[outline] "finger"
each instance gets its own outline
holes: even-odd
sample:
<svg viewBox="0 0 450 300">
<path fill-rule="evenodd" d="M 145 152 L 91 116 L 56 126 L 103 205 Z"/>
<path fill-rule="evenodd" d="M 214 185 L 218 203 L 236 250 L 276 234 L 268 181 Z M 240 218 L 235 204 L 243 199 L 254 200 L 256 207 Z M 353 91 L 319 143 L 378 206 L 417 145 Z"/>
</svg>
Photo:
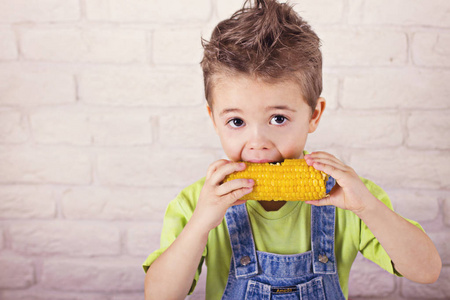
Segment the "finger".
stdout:
<svg viewBox="0 0 450 300">
<path fill-rule="evenodd" d="M 209 166 L 207 172 L 206 178 L 208 179 L 211 178 L 212 174 L 219 168 L 224 165 L 230 162 L 230 161 L 223 159 L 216 161 Z"/>
<path fill-rule="evenodd" d="M 345 177 L 346 170 L 345 168 L 336 166 L 335 165 L 325 164 L 319 162 L 315 162 L 314 161 L 313 166 L 316 170 L 322 171 L 327 174 L 333 177 L 334 178 L 339 182 L 344 175 Z"/>
<path fill-rule="evenodd" d="M 326 206 L 333 205 L 332 200 L 331 201 L 330 197 L 326 197 L 319 200 L 305 201 L 305 203 L 310 204 L 316 206 Z"/>
<path fill-rule="evenodd" d="M 248 194 L 253 191 L 253 187 L 248 187 L 250 188 L 243 188 L 235 190 L 234 190 L 228 194 L 223 197 L 223 200 L 227 202 L 230 206 L 235 202 L 247 194 Z"/>
<path fill-rule="evenodd" d="M 324 152 L 320 152 L 322 153 L 318 153 L 318 155 L 305 155 L 305 160 L 307 164 L 312 166 L 315 162 L 332 165 L 337 168 L 342 169 L 343 169 L 347 166 L 344 163 L 332 155 Z"/>
<path fill-rule="evenodd" d="M 233 206 L 239 205 L 244 203 L 248 201 L 246 200 L 239 200 L 235 201 L 232 205 Z"/>
<path fill-rule="evenodd" d="M 341 179 L 344 175 L 353 170 L 341 161 L 330 154 L 324 152 L 320 152 L 315 155 L 310 155 L 304 157 L 308 165 L 312 166 L 316 169 L 324 172 L 332 176 L 337 180 Z"/>
<path fill-rule="evenodd" d="M 242 188 L 248 188 L 253 187 L 255 183 L 253 179 L 235 179 L 230 181 L 229 181 L 222 184 L 216 189 L 216 194 L 217 196 L 221 196 L 229 193 L 234 190 L 236 190 Z"/>
<path fill-rule="evenodd" d="M 321 151 L 317 151 L 309 154 L 306 154 L 305 157 L 318 158 L 331 158 L 338 159 L 335 156 L 327 152 Z"/>
<path fill-rule="evenodd" d="M 214 184 L 218 185 L 224 180 L 226 176 L 232 173 L 245 170 L 246 166 L 245 163 L 239 162 L 229 162 L 226 164 L 222 165 L 211 175 L 210 179 L 212 184 Z"/>
<path fill-rule="evenodd" d="M 309 164 L 311 166 L 318 170 L 322 171 L 324 170 L 320 169 L 322 165 L 327 166 L 329 166 L 337 170 L 339 170 L 345 172 L 349 169 L 348 168 L 345 164 L 339 163 L 334 162 L 334 161 L 327 160 L 323 159 L 325 160 L 318 160 L 310 161 Z"/>
<path fill-rule="evenodd" d="M 327 160 L 332 161 L 336 163 L 342 163 L 340 160 L 331 154 L 324 152 L 316 152 L 314 153 L 305 155 L 305 160 Z"/>
</svg>

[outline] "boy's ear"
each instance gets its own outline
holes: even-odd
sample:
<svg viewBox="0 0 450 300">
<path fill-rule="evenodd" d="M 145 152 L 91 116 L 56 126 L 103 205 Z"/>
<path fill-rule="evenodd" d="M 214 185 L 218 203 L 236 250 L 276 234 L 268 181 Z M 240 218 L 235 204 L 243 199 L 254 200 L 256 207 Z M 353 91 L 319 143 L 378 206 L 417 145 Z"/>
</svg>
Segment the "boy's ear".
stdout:
<svg viewBox="0 0 450 300">
<path fill-rule="evenodd" d="M 325 109 L 326 105 L 326 101 L 324 98 L 320 97 L 317 102 L 316 106 L 312 114 L 311 118 L 309 122 L 309 133 L 313 133 L 317 128 L 319 124 L 321 117 Z"/>
<path fill-rule="evenodd" d="M 217 128 L 214 118 L 213 113 L 211 108 L 207 103 L 206 107 L 209 115 L 213 124 L 215 130 L 217 133 Z"/>
</svg>

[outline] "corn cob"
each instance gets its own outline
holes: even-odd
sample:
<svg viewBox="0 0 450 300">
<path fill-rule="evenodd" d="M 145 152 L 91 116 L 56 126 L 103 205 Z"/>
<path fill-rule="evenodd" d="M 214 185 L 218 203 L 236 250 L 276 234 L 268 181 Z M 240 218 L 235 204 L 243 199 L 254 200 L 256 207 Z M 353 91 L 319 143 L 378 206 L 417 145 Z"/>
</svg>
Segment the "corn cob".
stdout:
<svg viewBox="0 0 450 300">
<path fill-rule="evenodd" d="M 244 200 L 264 200 L 268 201 L 272 200 L 279 201 L 302 201 L 323 199 L 326 195 L 326 183 L 328 179 L 328 175 L 307 165 L 305 159 L 287 159 L 283 162 L 279 163 L 252 163 L 246 162 L 247 167 L 244 171 L 236 172 L 229 175 L 225 178 L 224 182 L 239 178 L 252 179 L 256 182 L 251 192 L 240 199 Z"/>
</svg>

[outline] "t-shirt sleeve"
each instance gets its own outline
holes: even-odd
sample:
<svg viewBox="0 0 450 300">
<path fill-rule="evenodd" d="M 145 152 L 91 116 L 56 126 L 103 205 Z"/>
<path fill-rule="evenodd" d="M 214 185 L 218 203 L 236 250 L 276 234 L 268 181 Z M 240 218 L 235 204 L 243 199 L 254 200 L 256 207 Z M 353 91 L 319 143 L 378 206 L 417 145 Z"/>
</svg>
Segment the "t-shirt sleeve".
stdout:
<svg viewBox="0 0 450 300">
<path fill-rule="evenodd" d="M 162 231 L 160 241 L 160 248 L 149 255 L 143 264 L 144 271 L 146 272 L 154 261 L 171 245 L 182 231 L 193 214 L 199 193 L 199 188 L 201 191 L 201 186 L 199 187 L 193 185 L 184 190 L 173 200 L 169 204 L 166 210 L 164 218 Z M 203 262 L 206 255 L 206 248 L 205 248 L 191 287 L 189 294 L 193 292 L 198 281 L 202 267 Z"/>
<path fill-rule="evenodd" d="M 362 220 L 361 222 L 359 251 L 363 254 L 364 257 L 374 262 L 387 271 L 398 276 L 402 276 L 395 268 L 389 256 L 382 246 Z M 365 184 L 372 194 L 386 205 L 389 209 L 393 210 L 392 204 L 388 196 L 385 191 L 371 181 L 366 179 L 362 179 Z M 420 224 L 414 221 L 404 218 L 408 221 L 420 229 L 423 230 Z"/>
</svg>

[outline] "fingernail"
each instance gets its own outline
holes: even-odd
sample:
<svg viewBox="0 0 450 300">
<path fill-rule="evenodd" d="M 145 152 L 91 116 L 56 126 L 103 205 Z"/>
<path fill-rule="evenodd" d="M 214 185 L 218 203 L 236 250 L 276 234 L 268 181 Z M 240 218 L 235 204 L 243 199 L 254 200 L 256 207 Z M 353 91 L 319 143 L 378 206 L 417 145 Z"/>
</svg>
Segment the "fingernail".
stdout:
<svg viewBox="0 0 450 300">
<path fill-rule="evenodd" d="M 252 184 L 253 185 L 255 183 L 253 179 L 248 179 L 248 183 Z"/>
</svg>

